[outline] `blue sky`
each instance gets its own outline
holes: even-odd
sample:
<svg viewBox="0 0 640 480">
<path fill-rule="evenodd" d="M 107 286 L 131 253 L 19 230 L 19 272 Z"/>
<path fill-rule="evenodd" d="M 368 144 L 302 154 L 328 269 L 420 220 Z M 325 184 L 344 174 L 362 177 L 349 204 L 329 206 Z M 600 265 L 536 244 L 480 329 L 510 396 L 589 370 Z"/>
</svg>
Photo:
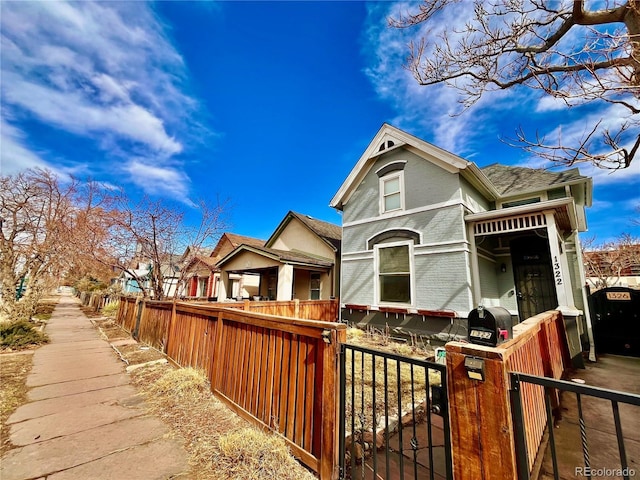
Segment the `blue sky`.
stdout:
<svg viewBox="0 0 640 480">
<path fill-rule="evenodd" d="M 408 6 L 399 3 L 331 2 L 21 2 L 1 1 L 1 174 L 12 174 L 25 168 L 38 166 L 123 187 L 133 198 L 145 194 L 182 203 L 188 211 L 190 203 L 202 198 L 229 200 L 230 231 L 266 239 L 290 209 L 339 224 L 342 218 L 327 205 L 380 126 L 387 122 L 483 166 L 497 162 L 510 165 L 541 166 L 540 161 L 502 143 L 499 137 L 513 137 L 518 125 L 530 133 L 550 134 L 561 127 L 565 139 L 583 133 L 588 118 L 597 114 L 615 123 L 621 113 L 607 106 L 566 109 L 522 89 L 489 95 L 461 116 L 454 92 L 440 87 L 420 87 L 401 65 L 408 54 L 407 41 L 417 30 L 389 30 L 385 19 Z M 640 237 L 640 226 L 631 225 L 640 201 L 640 158 L 628 170 L 612 173 L 581 164 L 581 172 L 594 178 L 594 206 L 588 210 L 589 234 L 601 242 L 627 231 Z"/>
</svg>

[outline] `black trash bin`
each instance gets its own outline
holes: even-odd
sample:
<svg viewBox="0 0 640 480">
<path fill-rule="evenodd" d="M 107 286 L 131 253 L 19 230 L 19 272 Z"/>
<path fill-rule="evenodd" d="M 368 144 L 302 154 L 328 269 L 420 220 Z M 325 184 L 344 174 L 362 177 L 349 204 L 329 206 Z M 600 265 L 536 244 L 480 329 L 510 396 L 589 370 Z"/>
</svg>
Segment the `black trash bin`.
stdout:
<svg viewBox="0 0 640 480">
<path fill-rule="evenodd" d="M 484 307 L 481 306 L 471 311 L 468 316 L 468 340 L 472 343 L 488 346 L 496 346 L 512 338 L 513 335 L 511 315 L 508 310 L 502 307 Z"/>
</svg>

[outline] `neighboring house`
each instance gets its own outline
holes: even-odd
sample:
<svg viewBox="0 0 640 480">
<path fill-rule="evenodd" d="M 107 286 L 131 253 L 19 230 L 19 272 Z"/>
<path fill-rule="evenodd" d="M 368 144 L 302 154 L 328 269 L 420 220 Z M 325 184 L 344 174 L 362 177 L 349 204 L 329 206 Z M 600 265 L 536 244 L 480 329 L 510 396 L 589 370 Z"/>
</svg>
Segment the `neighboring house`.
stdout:
<svg viewBox="0 0 640 480">
<path fill-rule="evenodd" d="M 209 274 L 209 269 L 201 264 L 208 262 L 204 259 L 208 259 L 214 250 L 210 248 L 190 246 L 186 247 L 180 259 L 181 280 L 178 289 L 178 296 L 183 297 L 206 297 L 207 286 L 203 284 L 203 278 L 205 282 Z"/>
<path fill-rule="evenodd" d="M 163 276 L 163 290 L 165 298 L 172 298 L 175 296 L 180 276 L 180 259 L 178 255 L 174 254 L 166 254 L 162 259 L 161 267 Z"/>
<path fill-rule="evenodd" d="M 115 283 L 119 284 L 124 294 L 137 294 L 142 292 L 138 279 L 142 282 L 145 289 L 149 289 L 151 285 L 149 278 L 152 266 L 152 262 L 138 257 L 131 262 L 129 271 L 122 271 L 117 278 Z M 165 298 L 174 296 L 178 284 L 179 272 L 179 260 L 177 256 L 168 254 L 162 260 L 161 266 L 163 275 L 163 290 Z"/>
<path fill-rule="evenodd" d="M 250 237 L 224 232 L 214 249 L 206 252 L 200 251 L 198 255 L 193 256 L 185 267 L 184 278 L 183 296 L 190 297 L 205 298 L 213 300 L 217 299 L 219 294 L 219 280 L 220 276 L 219 269 L 216 265 L 218 261 L 242 244 L 262 247 L 266 241 Z M 231 275 L 229 279 L 230 286 L 227 290 L 234 298 L 241 297 L 250 297 L 258 294 L 258 282 L 254 275 Z"/>
<path fill-rule="evenodd" d="M 585 279 L 578 233 L 586 230 L 585 208 L 591 205 L 592 179 L 580 175 L 577 168 L 558 173 L 496 164 L 483 168 L 389 125 L 384 123 L 329 204 L 343 213 L 341 302 L 343 321 L 391 327 L 398 332 L 411 332 L 446 340 L 456 336 L 466 336 L 466 316 L 479 305 L 503 307 L 521 321 L 543 311 L 560 308 L 567 317 L 579 318 L 583 315 L 586 299 L 583 287 Z"/>
<path fill-rule="evenodd" d="M 128 294 L 137 294 L 142 292 L 141 286 L 146 289 L 150 287 L 149 274 L 151 270 L 152 262 L 149 260 L 144 258 L 138 253 L 134 258 L 129 261 L 127 270 L 122 270 L 116 280 L 116 283 L 120 285 L 123 293 Z"/>
<path fill-rule="evenodd" d="M 134 294 L 141 293 L 141 289 L 138 280 L 139 278 L 143 283 L 142 287 L 146 288 L 150 285 L 147 277 L 150 270 L 148 264 L 139 264 L 138 266 L 143 268 L 134 268 L 129 271 L 123 270 L 117 278 L 116 283 L 120 286 L 123 293 L 128 294 Z"/>
<path fill-rule="evenodd" d="M 630 244 L 626 245 L 618 245 L 616 248 L 605 250 L 584 251 L 584 258 L 588 286 L 592 291 L 603 288 L 616 286 L 634 288 L 640 288 L 640 244 Z"/>
<path fill-rule="evenodd" d="M 253 275 L 259 285 L 255 297 L 273 300 L 309 300 L 334 298 L 339 292 L 341 228 L 337 225 L 315 219 L 309 216 L 289 211 L 264 246 L 243 244 L 217 262 L 221 275 L 219 300 L 235 297 L 232 287 L 232 279 L 234 275 Z"/>
</svg>

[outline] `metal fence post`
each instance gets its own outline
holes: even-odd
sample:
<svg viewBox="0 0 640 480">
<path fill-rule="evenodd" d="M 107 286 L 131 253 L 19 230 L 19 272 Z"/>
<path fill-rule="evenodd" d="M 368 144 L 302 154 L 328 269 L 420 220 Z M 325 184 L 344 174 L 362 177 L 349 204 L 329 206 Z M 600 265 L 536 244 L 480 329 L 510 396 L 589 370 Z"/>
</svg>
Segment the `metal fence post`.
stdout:
<svg viewBox="0 0 640 480">
<path fill-rule="evenodd" d="M 529 473 L 528 456 L 525 433 L 523 412 L 520 385 L 520 381 L 517 374 L 511 373 L 510 376 L 511 382 L 510 399 L 514 429 L 514 433 L 516 449 L 516 456 L 518 480 L 529 480 Z"/>
</svg>

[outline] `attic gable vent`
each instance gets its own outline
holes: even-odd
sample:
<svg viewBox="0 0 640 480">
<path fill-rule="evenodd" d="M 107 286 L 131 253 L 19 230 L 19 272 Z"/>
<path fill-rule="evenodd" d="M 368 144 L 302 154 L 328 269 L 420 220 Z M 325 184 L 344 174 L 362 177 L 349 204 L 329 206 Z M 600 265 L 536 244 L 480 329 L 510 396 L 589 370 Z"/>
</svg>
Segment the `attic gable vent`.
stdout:
<svg viewBox="0 0 640 480">
<path fill-rule="evenodd" d="M 379 151 L 382 151 L 389 148 L 393 147 L 395 144 L 391 139 L 380 144 Z"/>
</svg>

